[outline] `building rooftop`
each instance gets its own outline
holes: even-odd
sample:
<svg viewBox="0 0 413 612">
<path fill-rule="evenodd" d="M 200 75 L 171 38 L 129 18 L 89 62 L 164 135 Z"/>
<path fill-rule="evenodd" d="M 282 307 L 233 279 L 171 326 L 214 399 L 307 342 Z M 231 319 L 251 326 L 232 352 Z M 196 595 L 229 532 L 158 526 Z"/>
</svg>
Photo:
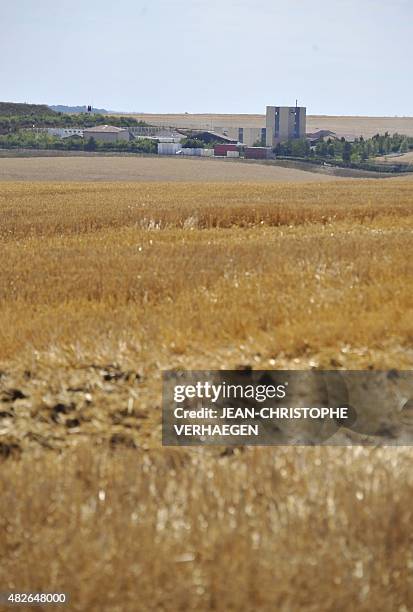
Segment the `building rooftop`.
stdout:
<svg viewBox="0 0 413 612">
<path fill-rule="evenodd" d="M 332 137 L 336 136 L 335 132 L 326 129 L 322 129 L 312 133 L 308 133 L 307 136 L 309 138 L 323 138 L 332 136 Z"/>
<path fill-rule="evenodd" d="M 117 133 L 127 131 L 126 128 L 120 128 L 115 126 L 105 125 L 102 125 L 93 127 L 87 128 L 85 128 L 84 131 L 98 133 Z"/>
<path fill-rule="evenodd" d="M 191 138 L 208 139 L 212 141 L 213 140 L 231 144 L 236 143 L 237 139 L 232 138 L 226 135 L 210 130 L 195 130 L 191 129 L 186 130 L 182 129 L 181 133 Z"/>
</svg>

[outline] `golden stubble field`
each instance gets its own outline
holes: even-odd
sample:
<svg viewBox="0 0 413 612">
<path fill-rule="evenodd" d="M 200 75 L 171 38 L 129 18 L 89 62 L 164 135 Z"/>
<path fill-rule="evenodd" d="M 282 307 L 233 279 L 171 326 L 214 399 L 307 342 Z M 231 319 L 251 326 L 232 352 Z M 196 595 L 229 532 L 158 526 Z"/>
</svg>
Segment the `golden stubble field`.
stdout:
<svg viewBox="0 0 413 612">
<path fill-rule="evenodd" d="M 0 472 L 1 589 L 70 591 L 70 610 L 187 610 L 252 611 L 410 610 L 412 599 L 412 453 L 410 448 L 309 448 L 169 450 L 160 448 L 161 369 L 176 368 L 413 368 L 412 181 L 345 181 L 327 184 L 65 183 L 2 183 L 0 190 L 0 323 L 0 448 L 3 459 Z"/>
</svg>

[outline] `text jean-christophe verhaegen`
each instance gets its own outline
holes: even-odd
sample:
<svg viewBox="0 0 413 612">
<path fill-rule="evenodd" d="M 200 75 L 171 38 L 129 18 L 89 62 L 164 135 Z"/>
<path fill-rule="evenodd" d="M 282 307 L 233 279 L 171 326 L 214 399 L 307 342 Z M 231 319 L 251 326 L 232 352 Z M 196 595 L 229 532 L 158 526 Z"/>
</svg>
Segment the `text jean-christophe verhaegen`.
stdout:
<svg viewBox="0 0 413 612">
<path fill-rule="evenodd" d="M 389 411 L 397 412 L 403 394 L 409 385 L 413 388 L 413 376 L 410 371 L 396 376 L 394 372 L 330 371 L 261 371 L 244 373 L 237 371 L 203 372 L 164 372 L 163 415 L 163 444 L 168 445 L 221 444 L 259 444 L 270 445 L 302 443 L 315 444 L 331 440 L 336 444 L 338 439 L 346 441 L 346 437 L 337 438 L 339 430 L 354 428 L 361 434 L 374 435 L 375 419 L 386 416 Z M 372 399 L 379 386 L 383 386 L 382 401 L 375 401 L 372 407 Z M 357 406 L 351 405 L 356 400 Z"/>
</svg>

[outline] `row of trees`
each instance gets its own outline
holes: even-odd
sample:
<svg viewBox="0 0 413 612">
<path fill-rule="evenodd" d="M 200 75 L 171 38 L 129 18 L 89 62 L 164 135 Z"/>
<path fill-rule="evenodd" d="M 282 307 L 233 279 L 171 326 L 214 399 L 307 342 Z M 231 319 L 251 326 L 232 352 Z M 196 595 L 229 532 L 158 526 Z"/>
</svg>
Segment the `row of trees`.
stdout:
<svg viewBox="0 0 413 612">
<path fill-rule="evenodd" d="M 383 135 L 378 134 L 368 139 L 364 139 L 362 136 L 353 142 L 348 142 L 345 138 L 337 139 L 328 138 L 327 140 L 321 139 L 313 148 L 310 144 L 308 140 L 304 139 L 293 140 L 278 144 L 274 149 L 274 153 L 279 156 L 286 156 L 308 158 L 316 158 L 340 161 L 347 163 L 355 163 L 362 162 L 374 157 L 395 153 L 404 153 L 413 148 L 413 138 L 397 134 L 391 135 L 387 132 Z"/>
<path fill-rule="evenodd" d="M 65 127 L 69 128 L 74 127 L 84 128 L 107 124 L 113 125 L 119 127 L 131 127 L 146 126 L 146 122 L 138 121 L 130 116 L 114 116 L 99 114 L 93 114 L 83 113 L 74 115 L 65 113 L 57 113 L 51 110 L 50 112 L 23 115 L 0 115 L 0 134 L 14 133 L 24 128 L 41 127 Z"/>
<path fill-rule="evenodd" d="M 83 145 L 83 150 L 88 151 L 126 152 L 135 153 L 157 154 L 158 150 L 157 145 L 157 141 L 150 139 L 135 139 L 128 141 L 108 142 L 106 143 L 98 142 L 93 138 L 89 138 Z"/>
<path fill-rule="evenodd" d="M 369 139 L 365 139 L 361 137 L 350 143 L 343 138 L 339 140 L 332 140 L 330 139 L 325 142 L 321 142 L 316 145 L 315 150 L 316 155 L 321 157 L 340 158 L 347 162 L 351 161 L 356 162 L 364 161 L 370 158 L 395 153 L 404 153 L 413 147 L 413 138 L 411 138 L 397 134 L 391 136 L 387 133 L 383 135 L 378 134 Z"/>
<path fill-rule="evenodd" d="M 126 142 L 120 141 L 112 143 L 101 143 L 92 138 L 86 141 L 82 138 L 76 136 L 62 139 L 43 133 L 39 134 L 28 131 L 21 131 L 4 135 L 0 135 L 0 148 L 7 149 L 25 148 L 32 149 L 51 149 L 65 151 L 111 151 L 141 153 L 157 153 L 157 145 L 156 141 L 149 139 L 137 139 Z"/>
</svg>

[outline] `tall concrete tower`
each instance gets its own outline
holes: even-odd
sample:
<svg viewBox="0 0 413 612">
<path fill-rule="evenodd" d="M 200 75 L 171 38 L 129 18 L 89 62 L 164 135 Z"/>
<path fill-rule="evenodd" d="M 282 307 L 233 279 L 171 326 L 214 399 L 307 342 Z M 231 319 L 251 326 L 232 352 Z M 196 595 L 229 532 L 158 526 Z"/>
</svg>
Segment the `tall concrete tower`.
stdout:
<svg viewBox="0 0 413 612">
<path fill-rule="evenodd" d="M 304 138 L 306 133 L 306 107 L 286 107 L 268 106 L 266 114 L 266 145 L 273 148 L 277 143 L 293 139 Z"/>
</svg>

